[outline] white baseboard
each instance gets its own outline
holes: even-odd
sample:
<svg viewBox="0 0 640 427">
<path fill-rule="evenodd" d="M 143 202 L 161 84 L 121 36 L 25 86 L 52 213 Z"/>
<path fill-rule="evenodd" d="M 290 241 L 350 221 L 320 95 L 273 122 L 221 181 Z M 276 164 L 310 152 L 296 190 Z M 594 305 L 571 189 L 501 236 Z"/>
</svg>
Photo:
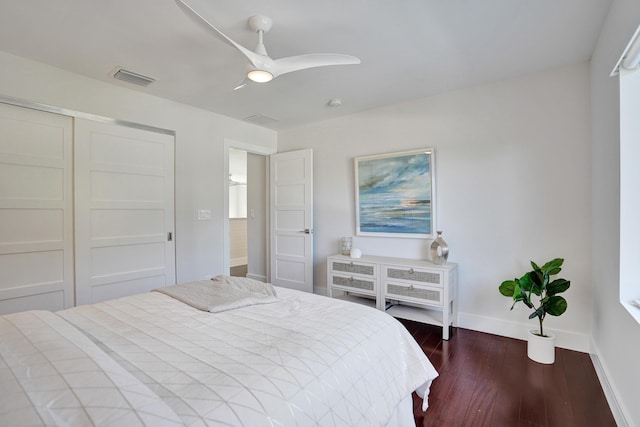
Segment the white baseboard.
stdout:
<svg viewBox="0 0 640 427">
<path fill-rule="evenodd" d="M 625 412 L 623 408 L 619 403 L 617 397 L 617 393 L 615 389 L 608 380 L 608 371 L 605 365 L 602 364 L 599 355 L 599 351 L 593 340 L 592 343 L 592 352 L 590 353 L 592 362 L 613 416 L 618 427 L 628 427 L 629 424 L 624 414 Z"/>
<path fill-rule="evenodd" d="M 537 323 L 532 321 L 532 323 L 522 323 L 464 313 L 459 312 L 456 326 L 477 331 L 523 340 L 527 340 L 527 330 L 536 328 Z M 562 348 L 588 353 L 590 352 L 590 339 L 588 335 L 569 331 L 547 328 L 556 335 L 556 346 Z"/>
<path fill-rule="evenodd" d="M 246 257 L 243 257 L 239 258 L 235 258 L 230 260 L 230 267 L 234 267 L 248 264 L 248 258 Z"/>
<path fill-rule="evenodd" d="M 248 273 L 247 273 L 246 277 L 251 279 L 267 283 L 267 279 L 266 276 L 259 275 Z"/>
<path fill-rule="evenodd" d="M 328 296 L 328 291 L 326 287 L 314 287 L 313 292 L 315 294 L 326 296 Z"/>
</svg>

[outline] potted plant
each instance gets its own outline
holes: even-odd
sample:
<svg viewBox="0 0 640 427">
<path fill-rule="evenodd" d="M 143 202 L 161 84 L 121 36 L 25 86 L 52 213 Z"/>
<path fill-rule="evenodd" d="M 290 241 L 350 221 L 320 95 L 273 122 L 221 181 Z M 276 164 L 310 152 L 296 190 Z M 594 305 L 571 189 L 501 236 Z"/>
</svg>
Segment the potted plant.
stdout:
<svg viewBox="0 0 640 427">
<path fill-rule="evenodd" d="M 554 363 L 555 353 L 554 335 L 543 330 L 543 322 L 547 314 L 554 316 L 561 316 L 567 310 L 567 302 L 565 298 L 558 295 L 570 288 L 570 282 L 559 277 L 551 282 L 551 276 L 557 275 L 561 270 L 564 259 L 556 258 L 540 267 L 531 260 L 532 271 L 527 272 L 520 278 L 505 281 L 499 286 L 499 290 L 502 295 L 512 298 L 514 302 L 511 309 L 520 301 L 533 310 L 528 319 L 538 318 L 539 324 L 539 330 L 530 330 L 528 337 L 528 357 L 540 363 Z M 539 302 L 537 306 L 531 297 L 539 297 Z"/>
</svg>

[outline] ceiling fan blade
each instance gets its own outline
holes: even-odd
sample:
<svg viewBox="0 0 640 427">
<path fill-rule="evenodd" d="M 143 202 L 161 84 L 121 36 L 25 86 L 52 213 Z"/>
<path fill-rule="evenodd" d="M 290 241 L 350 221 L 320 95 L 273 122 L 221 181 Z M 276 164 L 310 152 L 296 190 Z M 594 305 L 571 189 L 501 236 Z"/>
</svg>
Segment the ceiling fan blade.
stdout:
<svg viewBox="0 0 640 427">
<path fill-rule="evenodd" d="M 358 58 L 350 55 L 338 54 L 306 54 L 302 55 L 282 58 L 274 60 L 274 77 L 283 74 L 310 68 L 338 65 L 353 65 L 360 64 L 361 60 Z"/>
<path fill-rule="evenodd" d="M 263 66 L 266 57 L 266 59 L 270 60 L 270 58 L 264 56 L 256 53 L 234 41 L 217 28 L 185 2 L 181 0 L 175 0 L 175 2 L 182 11 L 202 28 L 208 31 L 221 41 L 228 45 L 237 49 L 256 67 Z"/>
<path fill-rule="evenodd" d="M 251 81 L 250 79 L 246 78 L 242 81 L 242 82 L 232 89 L 235 91 L 243 88 L 247 86 Z"/>
</svg>

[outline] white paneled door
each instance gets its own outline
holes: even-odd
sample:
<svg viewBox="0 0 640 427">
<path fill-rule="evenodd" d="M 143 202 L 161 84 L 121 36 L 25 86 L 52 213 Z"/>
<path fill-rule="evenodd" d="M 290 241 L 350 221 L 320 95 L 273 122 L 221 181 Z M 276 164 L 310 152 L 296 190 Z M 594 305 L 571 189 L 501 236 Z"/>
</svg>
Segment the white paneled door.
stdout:
<svg viewBox="0 0 640 427">
<path fill-rule="evenodd" d="M 174 206 L 174 136 L 147 130 L 76 118 L 74 135 L 75 145 L 75 243 L 77 304 L 86 304 L 146 291 L 175 283 Z"/>
<path fill-rule="evenodd" d="M 271 282 L 275 285 L 313 293 L 313 173 L 312 166 L 313 162 L 311 149 L 301 150 L 274 154 L 270 156 L 270 201 L 271 245 Z"/>
<path fill-rule="evenodd" d="M 0 314 L 30 309 L 59 310 L 74 305 L 72 189 L 72 118 L 64 116 L 0 103 Z"/>
</svg>

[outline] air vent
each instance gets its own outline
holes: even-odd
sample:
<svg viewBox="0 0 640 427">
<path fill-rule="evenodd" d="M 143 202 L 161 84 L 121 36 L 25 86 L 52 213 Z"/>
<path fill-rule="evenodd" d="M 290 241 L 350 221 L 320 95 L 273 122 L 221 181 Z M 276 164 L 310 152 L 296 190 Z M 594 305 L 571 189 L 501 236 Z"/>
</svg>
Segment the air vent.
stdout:
<svg viewBox="0 0 640 427">
<path fill-rule="evenodd" d="M 113 74 L 113 78 L 129 83 L 145 87 L 149 85 L 155 81 L 155 79 L 136 73 L 120 68 L 116 68 Z"/>
<path fill-rule="evenodd" d="M 263 125 L 267 125 L 272 124 L 279 121 L 279 120 L 268 116 L 263 114 L 258 114 L 246 118 L 243 120 L 248 121 L 256 124 Z"/>
</svg>

